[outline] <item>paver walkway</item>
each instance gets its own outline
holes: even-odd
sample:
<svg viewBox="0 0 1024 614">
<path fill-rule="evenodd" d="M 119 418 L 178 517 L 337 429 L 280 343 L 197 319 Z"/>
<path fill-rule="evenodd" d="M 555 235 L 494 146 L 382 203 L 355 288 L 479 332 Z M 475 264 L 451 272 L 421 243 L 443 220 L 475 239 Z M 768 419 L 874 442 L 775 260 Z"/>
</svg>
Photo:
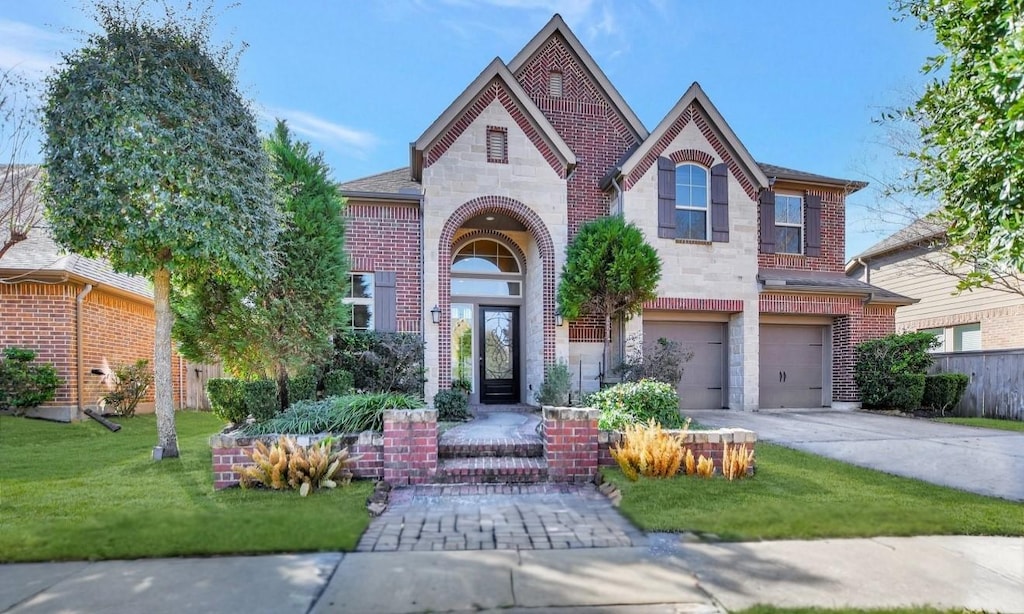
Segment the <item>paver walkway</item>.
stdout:
<svg viewBox="0 0 1024 614">
<path fill-rule="evenodd" d="M 530 485 L 432 485 L 393 490 L 388 510 L 372 521 L 356 549 L 361 552 L 465 550 L 526 550 L 640 546 L 646 544 L 646 536 L 634 527 L 591 485 L 538 484 Z"/>
</svg>

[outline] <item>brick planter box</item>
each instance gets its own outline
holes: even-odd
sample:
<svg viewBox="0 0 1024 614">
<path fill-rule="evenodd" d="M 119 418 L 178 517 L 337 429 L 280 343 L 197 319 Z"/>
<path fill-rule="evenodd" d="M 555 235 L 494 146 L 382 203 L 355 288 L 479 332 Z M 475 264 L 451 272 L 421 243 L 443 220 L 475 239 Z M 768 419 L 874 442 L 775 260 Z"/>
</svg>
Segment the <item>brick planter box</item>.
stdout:
<svg viewBox="0 0 1024 614">
<path fill-rule="evenodd" d="M 756 433 L 747 429 L 733 428 L 718 429 L 701 431 L 688 431 L 684 437 L 684 447 L 691 450 L 696 459 L 702 455 L 711 459 L 719 474 L 721 474 L 724 446 L 741 445 L 746 444 L 748 450 L 755 450 L 754 461 L 748 470 L 748 474 L 753 474 L 756 464 Z M 616 461 L 611 457 L 610 448 L 621 442 L 624 435 L 618 431 L 600 430 L 598 434 L 599 466 L 617 466 Z M 666 430 L 667 433 L 678 433 L 681 431 Z"/>
</svg>

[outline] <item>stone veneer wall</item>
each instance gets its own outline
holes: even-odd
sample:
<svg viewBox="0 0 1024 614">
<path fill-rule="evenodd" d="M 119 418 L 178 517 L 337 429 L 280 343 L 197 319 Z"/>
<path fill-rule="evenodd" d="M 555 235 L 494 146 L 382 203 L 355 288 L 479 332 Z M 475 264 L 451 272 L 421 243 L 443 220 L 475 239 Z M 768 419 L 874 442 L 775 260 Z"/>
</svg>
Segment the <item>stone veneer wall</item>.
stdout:
<svg viewBox="0 0 1024 614">
<path fill-rule="evenodd" d="M 702 455 L 711 459 L 720 475 L 722 471 L 722 460 L 725 445 L 747 445 L 748 450 L 755 450 L 754 464 L 750 466 L 748 473 L 753 474 L 756 464 L 756 433 L 750 430 L 735 428 L 724 428 L 704 431 L 687 431 L 684 436 L 684 447 L 691 450 L 696 459 Z M 598 441 L 599 465 L 612 467 L 617 465 L 610 452 L 611 447 L 622 442 L 623 434 L 617 431 L 600 430 L 598 434 Z M 678 433 L 679 431 L 668 430 L 667 433 Z"/>
</svg>

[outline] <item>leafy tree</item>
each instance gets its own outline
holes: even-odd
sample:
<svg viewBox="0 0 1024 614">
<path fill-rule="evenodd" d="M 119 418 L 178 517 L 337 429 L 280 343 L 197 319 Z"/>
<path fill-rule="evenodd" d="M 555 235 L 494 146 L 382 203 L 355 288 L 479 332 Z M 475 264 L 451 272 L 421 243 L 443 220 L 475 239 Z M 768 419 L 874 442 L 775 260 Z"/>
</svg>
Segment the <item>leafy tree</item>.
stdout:
<svg viewBox="0 0 1024 614">
<path fill-rule="evenodd" d="M 293 140 L 285 123 L 279 120 L 272 135 L 264 142 L 272 163 L 272 179 L 278 207 L 285 220 L 277 245 L 277 269 L 274 276 L 257 285 L 249 287 L 211 283 L 196 287 L 190 294 L 174 302 L 178 318 L 175 332 L 185 355 L 202 361 L 220 356 L 232 372 L 250 377 L 267 376 L 277 379 L 282 411 L 288 406 L 288 376 L 332 353 L 332 336 L 343 320 L 348 267 L 344 250 L 343 199 L 329 178 L 330 169 L 319 154 L 312 154 L 308 143 Z"/>
<path fill-rule="evenodd" d="M 661 277 L 661 262 L 654 248 L 647 244 L 641 232 L 634 224 L 625 222 L 620 216 L 598 219 L 584 224 L 568 247 L 557 296 L 558 306 L 563 316 L 571 320 L 590 314 L 604 317 L 604 363 L 609 365 L 611 326 L 612 319 L 632 317 L 641 313 L 645 302 L 656 298 L 655 289 Z"/>
<path fill-rule="evenodd" d="M 47 173 L 43 191 L 55 240 L 66 249 L 88 256 L 107 259 L 119 272 L 147 276 L 153 281 L 156 318 L 154 365 L 158 441 L 166 458 L 178 455 L 172 399 L 170 294 L 173 286 L 213 278 L 226 283 L 270 274 L 278 219 L 268 178 L 268 165 L 252 112 L 237 90 L 228 50 L 210 51 L 210 8 L 197 17 L 148 17 L 140 10 L 115 1 L 94 6 L 102 32 L 90 35 L 82 48 L 63 56 L 63 65 L 48 80 L 42 121 L 46 136 L 44 155 Z"/>
<path fill-rule="evenodd" d="M 927 61 L 922 71 L 936 76 L 905 115 L 921 128 L 921 149 L 907 153 L 917 164 L 915 183 L 919 195 L 941 197 L 941 215 L 949 225 L 948 236 L 954 258 L 966 263 L 975 254 L 985 254 L 992 263 L 1007 265 L 1018 271 L 1024 270 L 1024 160 L 1020 155 L 1024 145 L 1024 5 L 1015 0 L 896 0 L 894 6 L 902 16 L 917 19 L 923 28 L 931 28 L 944 51 Z M 964 277 L 961 287 L 977 287 L 989 281 L 984 272 Z"/>
</svg>

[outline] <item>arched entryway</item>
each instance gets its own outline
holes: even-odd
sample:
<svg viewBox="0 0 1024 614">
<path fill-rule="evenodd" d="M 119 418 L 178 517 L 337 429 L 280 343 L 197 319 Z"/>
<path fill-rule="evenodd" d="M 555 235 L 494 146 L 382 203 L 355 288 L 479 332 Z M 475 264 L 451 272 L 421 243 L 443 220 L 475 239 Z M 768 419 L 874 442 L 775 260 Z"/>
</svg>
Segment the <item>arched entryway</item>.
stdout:
<svg viewBox="0 0 1024 614">
<path fill-rule="evenodd" d="M 459 207 L 445 223 L 438 245 L 438 305 L 442 314 L 438 332 L 438 390 L 468 384 L 472 391 L 471 399 L 478 402 L 509 403 L 529 401 L 530 388 L 539 385 L 545 365 L 555 361 L 555 277 L 553 244 L 549 233 L 535 212 L 517 201 L 505 197 L 489 196 L 472 200 Z"/>
</svg>

